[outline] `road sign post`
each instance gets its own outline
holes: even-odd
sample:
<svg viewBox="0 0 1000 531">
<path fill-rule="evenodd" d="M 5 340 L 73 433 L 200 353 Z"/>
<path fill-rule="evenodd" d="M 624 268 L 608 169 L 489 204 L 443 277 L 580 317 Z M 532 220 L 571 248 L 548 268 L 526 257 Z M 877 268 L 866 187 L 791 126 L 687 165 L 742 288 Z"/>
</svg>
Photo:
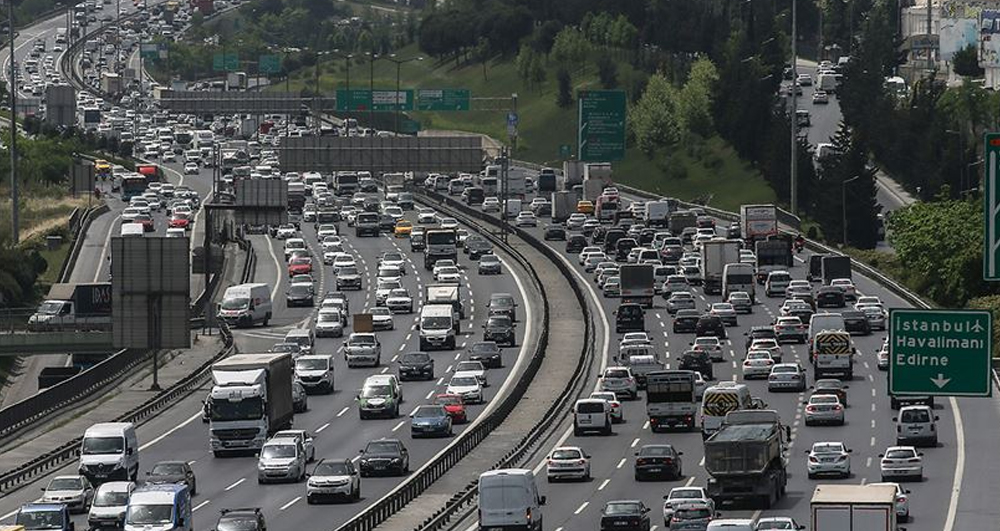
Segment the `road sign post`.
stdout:
<svg viewBox="0 0 1000 531">
<path fill-rule="evenodd" d="M 260 73 L 271 75 L 279 73 L 281 70 L 281 56 L 276 54 L 264 54 L 259 56 L 258 66 Z"/>
<path fill-rule="evenodd" d="M 466 89 L 419 89 L 417 92 L 417 110 L 422 111 L 469 111 L 470 107 L 471 95 L 470 90 Z"/>
<path fill-rule="evenodd" d="M 578 160 L 590 162 L 623 160 L 625 154 L 626 122 L 626 93 L 620 90 L 590 90 L 580 91 L 578 99 Z"/>
<path fill-rule="evenodd" d="M 984 268 L 984 280 L 991 281 L 1000 281 L 1000 231 L 998 227 L 1000 223 L 1000 172 L 1000 133 L 985 133 L 984 138 L 985 176 L 984 180 L 985 188 L 984 201 L 985 231 Z"/>
<path fill-rule="evenodd" d="M 991 357 L 992 333 L 991 315 L 988 311 L 966 310 L 936 310 L 894 309 L 890 312 L 889 353 L 889 393 L 896 395 L 987 397 L 992 394 Z"/>
<path fill-rule="evenodd" d="M 412 111 L 414 107 L 414 93 L 413 89 L 400 90 L 398 93 L 394 90 L 342 89 L 338 89 L 336 99 L 337 110 L 346 112 L 353 111 Z"/>
</svg>

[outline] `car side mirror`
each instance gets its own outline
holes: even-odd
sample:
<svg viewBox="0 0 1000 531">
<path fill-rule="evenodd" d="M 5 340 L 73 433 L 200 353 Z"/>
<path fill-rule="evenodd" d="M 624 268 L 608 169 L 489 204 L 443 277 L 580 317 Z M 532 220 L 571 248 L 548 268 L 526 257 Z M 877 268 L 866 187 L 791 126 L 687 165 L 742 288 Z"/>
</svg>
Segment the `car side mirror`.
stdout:
<svg viewBox="0 0 1000 531">
<path fill-rule="evenodd" d="M 922 452 L 918 452 L 917 456 L 922 457 L 924 456 L 924 453 Z"/>
<path fill-rule="evenodd" d="M 935 416 L 934 419 L 935 421 L 939 421 L 940 420 L 939 416 Z"/>
<path fill-rule="evenodd" d="M 880 458 L 884 458 L 884 454 L 878 454 L 879 459 Z"/>
<path fill-rule="evenodd" d="M 898 418 L 896 417 L 892 417 L 892 422 L 898 422 Z"/>
<path fill-rule="evenodd" d="M 680 451 L 679 450 L 678 455 L 684 455 L 684 452 Z"/>
<path fill-rule="evenodd" d="M 127 455 L 132 455 L 134 452 L 134 448 L 129 448 L 127 451 Z"/>
<path fill-rule="evenodd" d="M 75 531 L 75 523 L 73 522 L 69 522 L 68 531 Z"/>
<path fill-rule="evenodd" d="M 543 506 L 546 505 L 547 499 L 547 497 L 543 495 L 544 496 L 540 496 L 539 500 L 539 504 Z"/>
</svg>

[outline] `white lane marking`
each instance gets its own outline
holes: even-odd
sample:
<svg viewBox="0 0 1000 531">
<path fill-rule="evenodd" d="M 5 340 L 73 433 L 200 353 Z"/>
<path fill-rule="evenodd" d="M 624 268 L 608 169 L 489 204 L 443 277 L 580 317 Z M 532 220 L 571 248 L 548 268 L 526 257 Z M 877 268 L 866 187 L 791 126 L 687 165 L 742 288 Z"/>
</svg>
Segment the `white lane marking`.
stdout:
<svg viewBox="0 0 1000 531">
<path fill-rule="evenodd" d="M 624 465 L 626 462 L 626 458 L 622 458 L 616 466 L 617 469 L 621 469 Z"/>
<path fill-rule="evenodd" d="M 647 430 L 650 428 L 650 424 L 649 420 L 646 420 L 642 428 L 643 431 Z"/>
<path fill-rule="evenodd" d="M 948 511 L 943 531 L 951 531 L 953 530 L 957 513 L 957 507 L 964 475 L 965 459 L 965 440 L 964 427 L 959 407 L 956 398 L 950 397 L 949 402 L 954 418 L 955 429 L 957 437 L 956 445 L 957 449 L 957 459 Z"/>
<path fill-rule="evenodd" d="M 115 231 L 114 229 L 116 224 L 121 218 L 121 213 L 113 219 L 107 236 L 101 252 L 97 266 L 97 270 L 94 275 L 93 282 L 97 283 L 100 279 L 101 265 L 105 263 L 110 247 L 111 237 Z"/>
<path fill-rule="evenodd" d="M 330 426 L 330 423 L 325 423 L 327 424 L 324 424 L 315 430 L 316 433 L 320 433 Z"/>
<path fill-rule="evenodd" d="M 268 250 L 276 269 L 276 279 L 271 292 L 271 297 L 272 301 L 276 300 L 278 291 L 281 281 L 282 269 L 275 252 L 272 239 L 265 236 L 268 244 Z"/>
<path fill-rule="evenodd" d="M 302 497 L 298 496 L 279 508 L 279 511 L 283 511 L 302 499 Z"/>
<path fill-rule="evenodd" d="M 429 391 L 425 398 L 426 400 L 430 400 L 434 395 L 435 394 L 435 390 L 430 390 L 432 391 Z"/>
<path fill-rule="evenodd" d="M 866 462 L 866 468 L 870 468 L 872 463 L 872 459 L 871 457 L 867 457 Z"/>
<path fill-rule="evenodd" d="M 585 500 L 574 512 L 575 515 L 578 515 L 584 511 L 589 504 L 589 502 Z"/>
<path fill-rule="evenodd" d="M 876 440 L 874 436 L 873 435 L 870 439 L 870 446 L 874 447 L 876 443 Z"/>
<path fill-rule="evenodd" d="M 442 377 L 438 379 L 437 385 L 439 386 L 443 384 L 444 380 L 444 378 Z"/>
<path fill-rule="evenodd" d="M 695 480 L 695 476 L 693 474 L 687 481 L 684 486 L 687 487 L 691 486 Z"/>
<path fill-rule="evenodd" d="M 343 416 L 345 413 L 349 411 L 349 407 L 345 407 L 335 416 L 339 417 Z"/>
<path fill-rule="evenodd" d="M 174 433 L 195 420 L 201 418 L 202 413 L 198 412 L 193 415 L 178 425 L 172 428 L 158 437 L 151 440 L 140 447 L 140 451 L 145 449 L 161 441 L 170 435 Z"/>
<path fill-rule="evenodd" d="M 196 511 L 208 504 L 209 504 L 211 500 L 205 500 L 192 508 L 192 512 Z"/>
<path fill-rule="evenodd" d="M 635 448 L 638 444 L 640 442 L 640 438 L 635 438 L 632 442 L 630 447 L 633 448 Z"/>
<path fill-rule="evenodd" d="M 246 478 L 240 478 L 240 479 L 230 485 L 223 490 L 228 491 L 229 491 L 233 489 L 241 484 L 246 481 Z"/>
<path fill-rule="evenodd" d="M 605 479 L 598 488 L 597 490 L 600 491 L 604 489 L 610 482 L 612 480 L 608 479 Z"/>
<path fill-rule="evenodd" d="M 381 374 L 385 374 L 389 369 L 389 367 L 383 367 L 383 368 L 380 372 Z"/>
<path fill-rule="evenodd" d="M 401 421 L 390 430 L 393 432 L 395 432 L 404 425 L 405 421 Z"/>
</svg>

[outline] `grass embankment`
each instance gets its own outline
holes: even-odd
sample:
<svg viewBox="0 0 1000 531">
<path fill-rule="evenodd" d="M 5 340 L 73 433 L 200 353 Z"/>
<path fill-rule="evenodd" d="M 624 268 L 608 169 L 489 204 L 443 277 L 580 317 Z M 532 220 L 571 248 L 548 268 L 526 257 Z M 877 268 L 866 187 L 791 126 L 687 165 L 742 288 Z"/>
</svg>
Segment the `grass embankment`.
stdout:
<svg viewBox="0 0 1000 531">
<path fill-rule="evenodd" d="M 85 209 L 89 206 L 95 206 L 100 203 L 91 199 L 88 203 L 88 198 L 85 194 L 75 198 L 69 195 L 61 197 L 27 197 L 21 201 L 20 218 L 20 240 L 22 246 L 37 249 L 48 265 L 46 272 L 38 278 L 40 292 L 45 293 L 50 285 L 58 281 L 58 274 L 73 244 L 72 234 L 68 229 L 69 220 L 75 208 Z M 5 234 L 10 233 L 11 221 L 11 208 L 10 201 L 0 203 L 0 230 Z M 50 235 L 59 235 L 63 237 L 63 243 L 56 249 L 51 251 L 46 248 L 46 237 Z"/>
<path fill-rule="evenodd" d="M 488 135 L 497 139 L 507 139 L 506 117 L 512 94 L 517 93 L 518 140 L 514 158 L 556 166 L 561 165 L 560 145 L 569 145 L 576 149 L 576 105 L 561 109 L 556 104 L 556 68 L 553 63 L 547 70 L 546 81 L 536 87 L 529 87 L 518 77 L 514 62 L 494 60 L 487 63 L 485 70 L 480 63 L 457 66 L 454 61 L 443 63 L 427 59 L 402 64 L 399 69 L 401 88 L 468 88 L 474 98 L 473 109 L 492 109 L 463 112 L 413 112 L 410 117 L 420 122 L 421 129 L 469 131 Z M 773 202 L 776 196 L 760 174 L 742 162 L 731 148 L 721 139 L 716 137 L 690 147 L 686 146 L 648 157 L 636 149 L 629 149 L 625 160 L 615 163 L 616 181 L 686 200 L 709 197 L 711 206 L 737 211 L 740 204 Z M 366 89 L 371 83 L 377 88 L 395 88 L 397 67 L 389 61 L 376 61 L 373 68 L 365 58 L 356 58 L 350 67 L 351 89 Z M 326 94 L 338 88 L 347 88 L 346 60 L 328 58 L 321 64 L 320 87 Z M 574 90 L 601 88 L 591 60 L 584 70 L 573 73 Z M 289 84 L 292 92 L 313 85 L 314 68 L 306 68 L 293 75 Z M 620 62 L 618 80 L 627 86 L 637 74 L 627 62 Z M 396 52 L 397 58 L 404 59 L 423 55 L 414 45 Z M 285 91 L 285 84 L 278 82 L 273 90 Z"/>
</svg>

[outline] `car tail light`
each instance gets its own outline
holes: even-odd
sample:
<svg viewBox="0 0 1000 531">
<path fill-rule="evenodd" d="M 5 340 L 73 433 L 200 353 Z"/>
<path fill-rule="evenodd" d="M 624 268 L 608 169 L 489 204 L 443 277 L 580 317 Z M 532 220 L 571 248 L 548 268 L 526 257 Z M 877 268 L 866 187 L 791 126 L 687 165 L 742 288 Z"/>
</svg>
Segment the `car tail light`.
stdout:
<svg viewBox="0 0 1000 531">
<path fill-rule="evenodd" d="M 815 456 L 814 456 L 809 456 L 809 461 L 814 463 L 819 461 L 818 460 Z"/>
<path fill-rule="evenodd" d="M 922 460 L 918 457 L 919 458 L 911 458 L 907 460 L 907 462 L 912 463 L 920 463 L 921 461 Z"/>
<path fill-rule="evenodd" d="M 585 465 L 586 464 L 586 460 L 585 459 L 582 459 L 578 460 L 577 464 L 581 465 Z"/>
<path fill-rule="evenodd" d="M 838 404 L 836 405 L 835 405 L 833 409 L 836 411 L 838 411 L 842 410 L 842 406 Z"/>
<path fill-rule="evenodd" d="M 898 425 L 897 426 L 897 433 L 903 432 L 902 431 L 902 426 Z"/>
<path fill-rule="evenodd" d="M 805 411 L 811 412 L 815 411 L 815 407 L 810 405 L 805 408 L 807 410 Z"/>
<path fill-rule="evenodd" d="M 646 459 L 644 458 L 638 458 L 636 462 L 637 465 L 642 465 L 646 464 Z"/>
</svg>

